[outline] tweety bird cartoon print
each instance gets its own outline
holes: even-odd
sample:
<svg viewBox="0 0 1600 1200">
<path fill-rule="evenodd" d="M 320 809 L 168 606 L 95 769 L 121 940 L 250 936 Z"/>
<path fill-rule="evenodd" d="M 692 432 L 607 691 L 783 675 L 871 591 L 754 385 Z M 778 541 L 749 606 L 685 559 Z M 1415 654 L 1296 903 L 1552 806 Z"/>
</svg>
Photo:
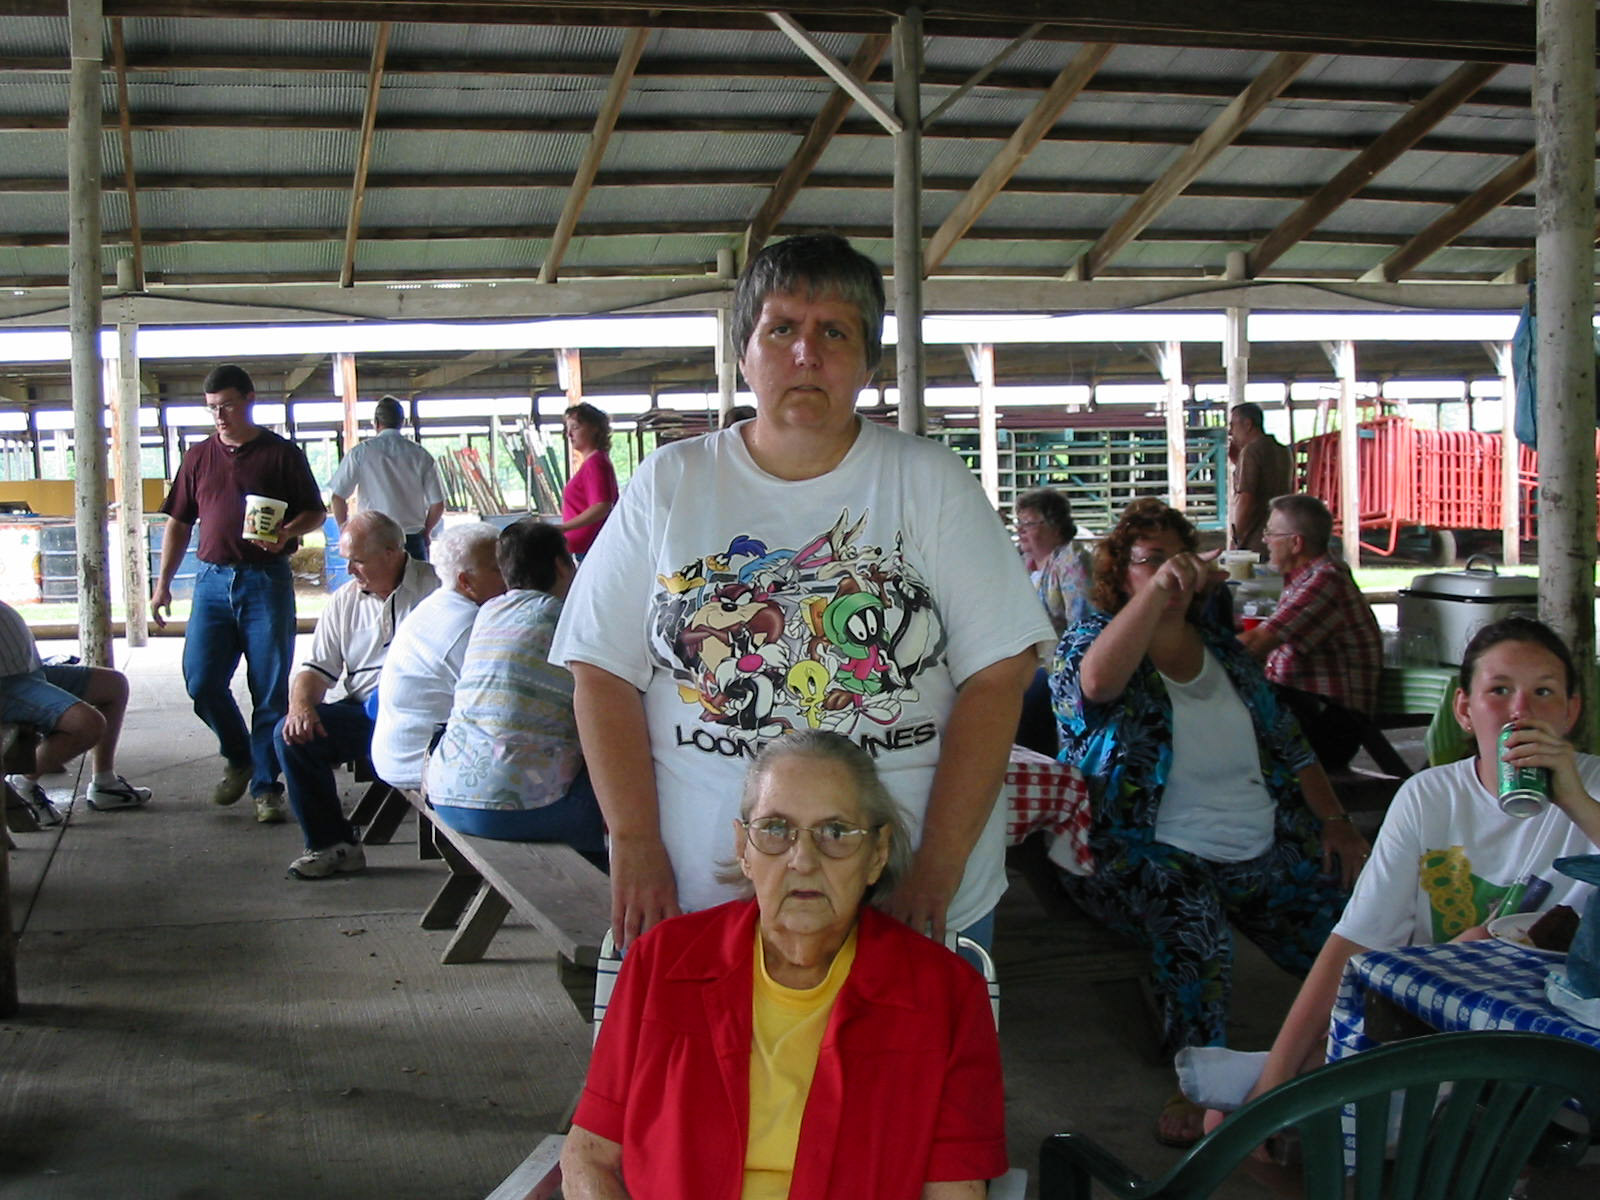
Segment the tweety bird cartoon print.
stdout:
<svg viewBox="0 0 1600 1200">
<path fill-rule="evenodd" d="M 854 519 L 846 508 L 832 525 L 797 546 L 773 546 L 753 534 L 741 534 L 656 579 L 650 631 L 650 652 L 675 679 L 685 708 L 677 739 L 714 753 L 754 754 L 761 742 L 793 729 L 824 729 L 852 737 L 874 754 L 925 742 L 938 734 L 934 726 L 896 727 L 906 705 L 918 700 L 918 677 L 946 653 L 945 632 L 927 582 L 905 558 L 899 534 L 892 546 L 867 545 L 860 539 L 867 512 Z"/>
</svg>

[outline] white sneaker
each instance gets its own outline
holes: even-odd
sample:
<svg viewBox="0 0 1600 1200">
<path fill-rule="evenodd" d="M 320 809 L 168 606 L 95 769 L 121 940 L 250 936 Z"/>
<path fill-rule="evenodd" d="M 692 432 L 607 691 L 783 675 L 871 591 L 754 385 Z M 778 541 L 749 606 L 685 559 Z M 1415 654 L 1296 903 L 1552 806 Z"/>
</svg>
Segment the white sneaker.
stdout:
<svg viewBox="0 0 1600 1200">
<path fill-rule="evenodd" d="M 103 787 L 92 782 L 86 792 L 86 800 L 91 809 L 101 811 L 140 807 L 148 803 L 152 795 L 151 789 L 130 785 L 123 776 L 117 775 L 114 784 Z"/>
<path fill-rule="evenodd" d="M 365 870 L 364 850 L 361 844 L 339 843 L 320 850 L 310 850 L 290 864 L 287 872 L 290 877 L 303 880 L 326 878 L 338 873 L 351 873 Z"/>
<path fill-rule="evenodd" d="M 53 827 L 61 824 L 64 818 L 40 785 L 19 773 L 6 776 L 7 781 L 22 800 L 38 825 L 42 827 Z"/>
</svg>

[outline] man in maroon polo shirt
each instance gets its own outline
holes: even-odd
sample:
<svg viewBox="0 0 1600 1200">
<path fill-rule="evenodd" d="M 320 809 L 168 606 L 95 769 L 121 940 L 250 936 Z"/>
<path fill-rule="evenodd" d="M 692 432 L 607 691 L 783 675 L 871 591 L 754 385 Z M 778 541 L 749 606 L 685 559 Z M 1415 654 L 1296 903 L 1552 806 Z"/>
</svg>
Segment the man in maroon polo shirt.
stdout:
<svg viewBox="0 0 1600 1200">
<path fill-rule="evenodd" d="M 295 628 L 293 580 L 289 562 L 300 535 L 320 526 L 326 509 L 303 452 L 291 442 L 252 422 L 253 384 L 247 372 L 234 364 L 213 368 L 204 385 L 206 403 L 216 425 L 216 434 L 187 450 L 162 509 L 167 515 L 159 576 L 153 592 L 153 613 L 160 626 L 171 606 L 171 584 L 198 522 L 200 563 L 186 634 L 183 661 L 184 679 L 196 713 L 216 735 L 226 768 L 212 795 L 213 803 L 231 805 L 250 789 L 258 822 L 275 824 L 286 819 L 280 769 L 273 743 L 273 729 L 286 713 Z M 279 500 L 286 506 L 282 521 L 271 536 L 245 537 L 246 495 Z M 253 708 L 248 730 L 232 694 L 231 681 L 242 654 Z"/>
</svg>

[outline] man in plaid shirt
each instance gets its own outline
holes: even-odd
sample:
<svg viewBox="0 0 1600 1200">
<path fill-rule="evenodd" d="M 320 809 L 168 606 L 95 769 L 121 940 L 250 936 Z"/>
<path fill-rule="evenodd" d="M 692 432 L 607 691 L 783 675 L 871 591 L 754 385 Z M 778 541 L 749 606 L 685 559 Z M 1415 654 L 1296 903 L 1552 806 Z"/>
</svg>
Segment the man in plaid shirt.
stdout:
<svg viewBox="0 0 1600 1200">
<path fill-rule="evenodd" d="M 1243 631 L 1240 640 L 1253 655 L 1264 662 L 1267 677 L 1279 686 L 1286 704 L 1294 711 L 1325 770 L 1345 767 L 1360 746 L 1360 727 L 1355 714 L 1372 715 L 1382 663 L 1382 637 L 1376 619 L 1346 567 L 1327 552 L 1334 520 L 1326 506 L 1312 495 L 1294 494 L 1272 499 L 1264 534 L 1271 564 L 1283 574 L 1285 585 L 1281 600 L 1272 615 L 1254 629 Z"/>
</svg>

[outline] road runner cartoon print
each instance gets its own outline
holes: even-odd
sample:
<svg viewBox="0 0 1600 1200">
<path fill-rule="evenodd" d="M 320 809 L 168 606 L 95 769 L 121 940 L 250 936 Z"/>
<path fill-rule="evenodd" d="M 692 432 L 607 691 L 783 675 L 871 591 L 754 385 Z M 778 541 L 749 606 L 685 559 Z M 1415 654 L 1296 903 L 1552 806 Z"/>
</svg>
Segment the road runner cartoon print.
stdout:
<svg viewBox="0 0 1600 1200">
<path fill-rule="evenodd" d="M 937 735 L 933 725 L 884 736 L 918 695 L 917 678 L 946 653 L 945 631 L 926 581 L 904 557 L 900 536 L 887 548 L 861 543 L 867 513 L 854 520 L 846 508 L 832 526 L 796 547 L 774 547 L 743 533 L 678 567 L 670 576 L 659 575 L 651 609 L 651 655 L 675 677 L 684 709 L 679 741 L 720 745 L 732 736 L 752 755 L 761 741 L 792 729 L 820 728 L 851 736 L 874 751 L 923 743 Z M 708 728 L 717 738 L 686 738 L 683 731 Z"/>
</svg>

